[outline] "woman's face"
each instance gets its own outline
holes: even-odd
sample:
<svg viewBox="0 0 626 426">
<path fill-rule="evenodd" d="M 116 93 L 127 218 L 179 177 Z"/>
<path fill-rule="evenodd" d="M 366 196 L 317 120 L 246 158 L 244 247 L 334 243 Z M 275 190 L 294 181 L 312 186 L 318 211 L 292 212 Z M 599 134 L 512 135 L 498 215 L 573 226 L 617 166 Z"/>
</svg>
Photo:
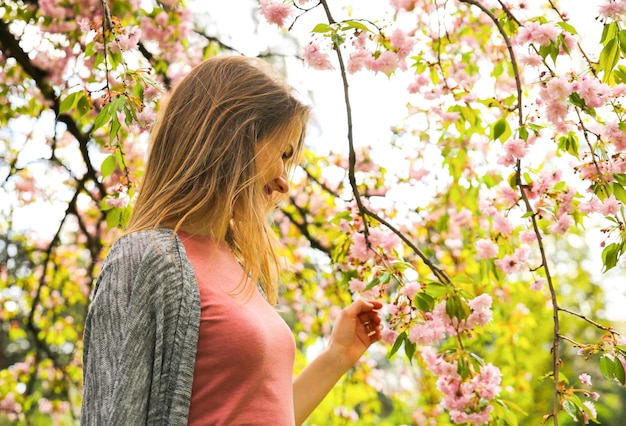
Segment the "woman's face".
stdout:
<svg viewBox="0 0 626 426">
<path fill-rule="evenodd" d="M 294 126 L 293 131 L 289 134 L 275 138 L 271 138 L 259 142 L 256 147 L 256 166 L 261 178 L 260 182 L 267 197 L 269 199 L 274 192 L 283 193 L 287 193 L 289 189 L 289 184 L 286 163 L 294 154 L 300 137 L 301 131 L 300 126 Z"/>
</svg>

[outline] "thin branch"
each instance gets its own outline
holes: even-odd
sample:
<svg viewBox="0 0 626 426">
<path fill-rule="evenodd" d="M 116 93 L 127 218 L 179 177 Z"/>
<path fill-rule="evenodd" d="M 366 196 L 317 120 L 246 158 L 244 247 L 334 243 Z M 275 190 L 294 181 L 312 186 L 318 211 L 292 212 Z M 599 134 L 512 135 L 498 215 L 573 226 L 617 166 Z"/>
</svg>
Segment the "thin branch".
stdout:
<svg viewBox="0 0 626 426">
<path fill-rule="evenodd" d="M 554 420 L 554 426 L 558 426 L 558 412 L 560 405 L 559 372 L 560 365 L 559 342 L 560 327 L 559 322 L 559 310 L 555 287 L 549 270 L 547 258 L 540 231 L 537 222 L 537 217 L 528 199 L 525 187 L 522 180 L 521 161 L 518 159 L 516 163 L 516 184 L 521 194 L 526 209 L 530 216 L 534 232 L 537 238 L 537 243 L 540 251 L 542 262 L 550 292 L 552 306 L 553 322 L 552 364 L 554 381 L 553 386 L 553 410 L 551 414 Z M 466 3 L 477 7 L 490 18 L 497 28 L 506 45 L 510 58 L 516 84 L 517 96 L 518 122 L 520 128 L 524 127 L 522 96 L 522 86 L 516 56 L 511 42 L 505 30 L 499 20 L 491 11 L 478 1 L 472 0 L 458 0 L 462 3 Z"/>
<path fill-rule="evenodd" d="M 602 331 L 608 332 L 614 335 L 619 335 L 621 334 L 615 331 L 609 326 L 605 326 L 583 315 L 562 307 L 558 307 L 558 310 L 579 318 L 585 321 L 599 329 L 604 330 Z"/>
</svg>

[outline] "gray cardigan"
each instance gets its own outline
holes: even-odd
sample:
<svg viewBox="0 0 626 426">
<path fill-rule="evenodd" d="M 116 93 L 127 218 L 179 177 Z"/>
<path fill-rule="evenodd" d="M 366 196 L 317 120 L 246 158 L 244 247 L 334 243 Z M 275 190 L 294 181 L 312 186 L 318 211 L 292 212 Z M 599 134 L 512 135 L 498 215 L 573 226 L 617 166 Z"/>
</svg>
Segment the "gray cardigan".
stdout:
<svg viewBox="0 0 626 426">
<path fill-rule="evenodd" d="M 86 321 L 84 335 L 84 386 L 81 425 L 187 425 L 200 320 L 200 296 L 193 268 L 179 239 L 168 229 L 132 233 L 123 237 L 111 247 L 97 281 L 91 306 Z"/>
</svg>

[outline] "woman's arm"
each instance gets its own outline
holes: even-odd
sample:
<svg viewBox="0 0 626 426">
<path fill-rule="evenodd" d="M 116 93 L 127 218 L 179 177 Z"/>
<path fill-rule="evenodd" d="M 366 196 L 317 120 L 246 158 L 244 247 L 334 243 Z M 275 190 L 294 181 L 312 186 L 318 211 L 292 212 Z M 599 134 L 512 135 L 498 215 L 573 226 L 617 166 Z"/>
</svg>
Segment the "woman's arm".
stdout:
<svg viewBox="0 0 626 426">
<path fill-rule="evenodd" d="M 380 339 L 380 324 L 381 320 L 377 310 L 383 306 L 380 302 L 358 300 L 343 310 L 333 330 L 328 347 L 297 376 L 293 384 L 294 406 L 296 424 L 301 425 L 328 393 L 336 383 L 358 360 L 372 343 Z"/>
</svg>

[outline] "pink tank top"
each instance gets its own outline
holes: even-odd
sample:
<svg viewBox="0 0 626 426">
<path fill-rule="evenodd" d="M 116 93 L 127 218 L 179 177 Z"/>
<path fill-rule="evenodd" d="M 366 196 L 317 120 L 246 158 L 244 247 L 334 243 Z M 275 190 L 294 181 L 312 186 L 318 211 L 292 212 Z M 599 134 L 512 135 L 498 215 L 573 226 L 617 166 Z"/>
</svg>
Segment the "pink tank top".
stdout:
<svg viewBox="0 0 626 426">
<path fill-rule="evenodd" d="M 194 235 L 179 231 L 178 235 L 194 268 L 200 291 L 201 305 L 201 318 L 188 424 L 193 426 L 204 425 L 295 425 L 292 387 L 295 345 L 292 333 L 285 322 L 256 289 L 251 297 L 235 292 L 240 284 L 243 270 L 225 243 L 207 237 Z"/>
</svg>

